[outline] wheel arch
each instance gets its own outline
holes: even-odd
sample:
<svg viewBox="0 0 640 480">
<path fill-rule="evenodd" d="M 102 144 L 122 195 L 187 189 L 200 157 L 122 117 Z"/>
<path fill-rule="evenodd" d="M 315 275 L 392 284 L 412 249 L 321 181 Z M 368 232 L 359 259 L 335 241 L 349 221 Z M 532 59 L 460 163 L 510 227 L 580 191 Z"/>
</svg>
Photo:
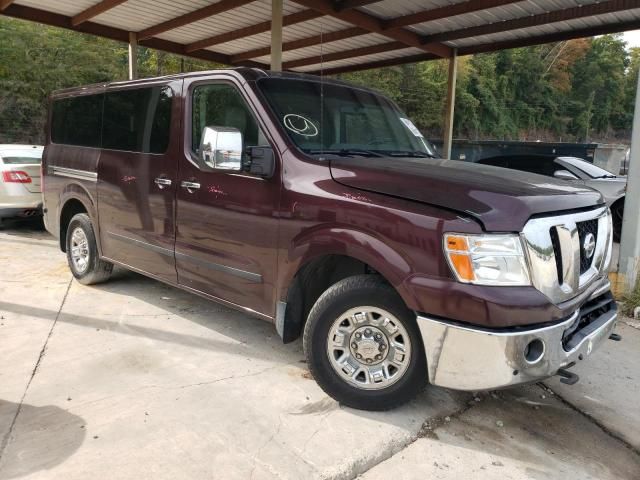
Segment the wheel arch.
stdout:
<svg viewBox="0 0 640 480">
<path fill-rule="evenodd" d="M 58 216 L 58 232 L 60 249 L 66 253 L 66 236 L 69 223 L 74 216 L 79 213 L 86 213 L 90 218 L 96 232 L 96 239 L 99 246 L 99 242 L 95 220 L 95 205 L 92 198 L 84 188 L 78 186 L 68 189 L 64 192 L 62 201 L 60 203 L 60 210 Z"/>
<path fill-rule="evenodd" d="M 293 341 L 300 336 L 310 310 L 322 293 L 332 285 L 347 277 L 362 274 L 375 274 L 383 278 L 400 296 L 406 305 L 411 296 L 403 290 L 403 281 L 411 272 L 410 264 L 402 255 L 380 239 L 369 233 L 352 229 L 333 227 L 308 233 L 294 242 L 288 253 L 287 266 L 278 290 L 279 307 L 277 311 L 276 325 L 285 343 Z"/>
</svg>

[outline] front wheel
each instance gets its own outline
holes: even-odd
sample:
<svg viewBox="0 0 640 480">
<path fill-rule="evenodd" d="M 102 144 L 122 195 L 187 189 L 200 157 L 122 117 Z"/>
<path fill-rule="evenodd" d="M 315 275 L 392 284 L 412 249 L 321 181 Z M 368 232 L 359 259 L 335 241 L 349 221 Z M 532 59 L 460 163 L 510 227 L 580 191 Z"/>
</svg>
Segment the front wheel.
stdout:
<svg viewBox="0 0 640 480">
<path fill-rule="evenodd" d="M 95 234 L 89 216 L 83 213 L 74 216 L 67 227 L 66 246 L 67 259 L 71 271 L 75 278 L 82 284 L 89 285 L 104 282 L 110 277 L 113 268 L 113 264 L 100 259 Z"/>
<path fill-rule="evenodd" d="M 303 342 L 308 364 L 313 376 L 324 391 L 344 405 L 365 410 L 388 410 L 409 401 L 423 389 L 427 380 L 426 359 L 415 317 L 395 291 L 380 277 L 373 275 L 361 275 L 347 278 L 335 284 L 322 294 L 312 309 L 305 327 Z"/>
</svg>

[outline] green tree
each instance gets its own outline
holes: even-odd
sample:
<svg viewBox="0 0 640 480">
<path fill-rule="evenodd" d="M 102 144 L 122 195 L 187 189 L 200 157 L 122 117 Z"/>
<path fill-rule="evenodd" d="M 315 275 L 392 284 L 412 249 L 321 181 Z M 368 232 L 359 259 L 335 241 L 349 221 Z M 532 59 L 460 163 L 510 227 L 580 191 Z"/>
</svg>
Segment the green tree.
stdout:
<svg viewBox="0 0 640 480">
<path fill-rule="evenodd" d="M 572 131 L 577 138 L 589 141 L 594 134 L 609 135 L 613 129 L 626 129 L 628 119 L 625 115 L 625 105 L 624 98 L 628 59 L 625 44 L 620 35 L 607 35 L 592 39 L 590 48 L 583 58 L 576 62 L 573 73 L 570 110 L 575 120 L 572 126 Z"/>
</svg>

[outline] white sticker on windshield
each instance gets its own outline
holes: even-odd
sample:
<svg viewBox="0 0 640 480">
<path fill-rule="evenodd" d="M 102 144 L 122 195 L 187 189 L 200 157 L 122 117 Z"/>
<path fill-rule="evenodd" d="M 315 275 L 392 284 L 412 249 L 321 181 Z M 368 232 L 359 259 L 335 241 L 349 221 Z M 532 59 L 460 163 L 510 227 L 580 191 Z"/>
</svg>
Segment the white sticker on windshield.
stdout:
<svg viewBox="0 0 640 480">
<path fill-rule="evenodd" d="M 401 117 L 399 118 L 412 133 L 415 137 L 423 138 L 423 136 L 421 133 L 413 123 L 410 119 Z"/>
<path fill-rule="evenodd" d="M 307 137 L 313 137 L 318 135 L 318 129 L 312 121 L 305 117 L 301 115 L 293 114 L 288 114 L 283 117 L 283 122 L 286 128 L 296 134 Z"/>
</svg>

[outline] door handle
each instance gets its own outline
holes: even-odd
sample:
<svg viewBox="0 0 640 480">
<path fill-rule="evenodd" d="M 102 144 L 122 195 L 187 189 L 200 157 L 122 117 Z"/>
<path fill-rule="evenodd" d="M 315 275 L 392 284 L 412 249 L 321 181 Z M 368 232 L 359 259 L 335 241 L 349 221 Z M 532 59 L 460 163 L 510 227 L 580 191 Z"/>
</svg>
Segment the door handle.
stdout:
<svg viewBox="0 0 640 480">
<path fill-rule="evenodd" d="M 162 177 L 157 177 L 159 178 L 155 178 L 154 183 L 161 189 L 172 185 L 172 180 Z"/>
<path fill-rule="evenodd" d="M 181 187 L 186 189 L 189 193 L 193 193 L 194 191 L 195 190 L 200 188 L 200 183 L 189 181 L 182 181 L 180 185 Z"/>
</svg>

